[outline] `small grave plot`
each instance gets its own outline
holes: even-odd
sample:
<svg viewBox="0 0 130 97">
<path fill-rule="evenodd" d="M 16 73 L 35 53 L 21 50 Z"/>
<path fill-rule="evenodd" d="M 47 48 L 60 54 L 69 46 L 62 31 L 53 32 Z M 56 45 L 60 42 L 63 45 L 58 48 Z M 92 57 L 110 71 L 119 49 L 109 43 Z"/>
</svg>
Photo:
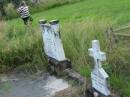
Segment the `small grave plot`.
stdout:
<svg viewBox="0 0 130 97">
<path fill-rule="evenodd" d="M 112 86 L 110 86 L 109 81 L 109 76 L 105 70 L 102 65 L 102 61 L 106 61 L 106 53 L 101 51 L 100 49 L 100 45 L 99 40 L 93 40 L 92 42 L 92 46 L 89 50 L 88 48 L 89 56 L 93 58 L 94 60 L 95 65 L 91 73 L 91 86 L 87 86 L 86 92 L 84 93 L 86 93 L 86 97 L 120 97 L 122 96 L 118 95 L 118 93 L 114 92 L 116 91 L 112 89 Z"/>
<path fill-rule="evenodd" d="M 110 48 L 111 49 L 115 48 L 119 48 L 123 50 L 130 50 L 130 26 L 122 26 L 124 27 L 116 28 L 117 29 L 109 28 L 106 32 L 106 37 L 109 49 Z"/>
</svg>

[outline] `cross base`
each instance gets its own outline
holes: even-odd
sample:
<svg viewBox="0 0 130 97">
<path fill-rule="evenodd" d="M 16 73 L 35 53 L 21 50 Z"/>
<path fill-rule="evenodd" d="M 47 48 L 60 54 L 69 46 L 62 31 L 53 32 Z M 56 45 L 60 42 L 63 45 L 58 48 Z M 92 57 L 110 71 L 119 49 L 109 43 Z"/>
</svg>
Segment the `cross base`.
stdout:
<svg viewBox="0 0 130 97">
<path fill-rule="evenodd" d="M 85 97 L 114 97 L 116 96 L 108 95 L 110 96 L 106 96 L 100 93 L 93 88 L 91 87 L 89 88 L 87 88 L 85 92 Z"/>
</svg>

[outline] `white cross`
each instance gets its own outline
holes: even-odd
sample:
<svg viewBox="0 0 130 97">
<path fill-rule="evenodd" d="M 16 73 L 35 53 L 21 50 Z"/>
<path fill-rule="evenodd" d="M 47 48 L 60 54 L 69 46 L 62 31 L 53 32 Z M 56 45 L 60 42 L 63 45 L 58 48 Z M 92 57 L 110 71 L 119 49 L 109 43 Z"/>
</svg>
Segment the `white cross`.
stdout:
<svg viewBox="0 0 130 97">
<path fill-rule="evenodd" d="M 91 73 L 92 85 L 93 89 L 94 88 L 99 92 L 106 96 L 110 95 L 110 92 L 108 86 L 107 80 L 109 76 L 108 75 L 102 67 L 101 62 L 101 61 L 105 61 L 106 59 L 106 54 L 105 53 L 100 51 L 100 45 L 98 40 L 93 40 L 92 43 L 92 48 L 89 49 L 89 55 L 94 58 L 95 63 L 95 67 Z"/>
<path fill-rule="evenodd" d="M 92 48 L 89 49 L 89 55 L 94 58 L 95 64 L 95 69 L 103 67 L 101 65 L 101 61 L 105 61 L 106 59 L 106 54 L 105 53 L 100 51 L 100 45 L 98 40 L 93 40 L 92 43 Z"/>
</svg>

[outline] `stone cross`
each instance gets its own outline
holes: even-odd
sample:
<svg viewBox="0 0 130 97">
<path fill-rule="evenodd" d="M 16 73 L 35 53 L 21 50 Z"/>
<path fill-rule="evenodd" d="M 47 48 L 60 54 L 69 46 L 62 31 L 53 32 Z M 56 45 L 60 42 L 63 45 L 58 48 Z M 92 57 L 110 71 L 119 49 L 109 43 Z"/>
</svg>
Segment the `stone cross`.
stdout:
<svg viewBox="0 0 130 97">
<path fill-rule="evenodd" d="M 48 22 L 44 20 L 40 20 L 39 23 L 42 31 L 42 35 L 44 44 L 44 48 L 45 54 L 49 57 L 56 59 L 57 61 L 61 61 L 66 60 L 66 59 L 62 43 L 60 33 L 59 21 L 57 20 L 52 20 L 51 22 L 47 23 Z"/>
<path fill-rule="evenodd" d="M 108 75 L 102 67 L 101 62 L 101 61 L 105 61 L 106 59 L 106 54 L 105 53 L 100 51 L 100 45 L 98 40 L 93 40 L 92 43 L 92 48 L 89 49 L 88 52 L 89 50 L 89 55 L 94 58 L 95 66 L 92 72 L 91 71 L 92 86 L 94 89 L 103 95 L 108 96 L 110 95 L 110 92 L 108 86 L 108 82 L 107 81 L 109 76 Z"/>
</svg>

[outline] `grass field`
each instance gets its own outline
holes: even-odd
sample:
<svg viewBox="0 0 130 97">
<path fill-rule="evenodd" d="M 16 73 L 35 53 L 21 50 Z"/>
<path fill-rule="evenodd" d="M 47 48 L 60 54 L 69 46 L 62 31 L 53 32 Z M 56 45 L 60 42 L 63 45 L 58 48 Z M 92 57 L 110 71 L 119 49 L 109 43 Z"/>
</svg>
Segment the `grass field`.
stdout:
<svg viewBox="0 0 130 97">
<path fill-rule="evenodd" d="M 40 13 L 37 13 L 33 15 L 35 22 L 34 24 L 36 24 L 39 19 L 43 18 L 52 19 L 57 18 L 61 20 L 62 21 L 79 21 L 88 20 L 93 18 L 98 20 L 101 19 L 108 19 L 112 20 L 113 23 L 117 24 L 121 24 L 128 23 L 130 15 L 129 10 L 130 10 L 129 5 L 130 1 L 128 0 L 122 0 L 124 1 L 118 0 L 110 0 L 106 2 L 107 1 L 101 0 L 98 1 L 94 0 L 87 0 L 74 4 L 66 5 L 64 6 L 51 9 L 48 10 Z M 15 21 L 11 21 L 11 23 L 15 22 L 15 23 L 19 21 L 13 20 Z"/>
<path fill-rule="evenodd" d="M 44 58 L 42 54 L 42 39 L 40 29 L 38 23 L 39 19 L 46 19 L 50 20 L 55 19 L 59 19 L 61 22 L 61 33 L 65 51 L 67 57 L 72 60 L 72 63 L 75 69 L 79 71 L 83 75 L 87 77 L 90 76 L 90 71 L 93 63 L 88 54 L 88 50 L 91 46 L 91 40 L 96 39 L 100 40 L 101 45 L 101 49 L 107 53 L 107 62 L 104 63 L 104 67 L 110 75 L 110 82 L 113 87 L 126 97 L 130 97 L 130 79 L 129 75 L 130 71 L 130 56 L 129 51 L 124 51 L 119 47 L 111 51 L 113 53 L 109 53 L 109 44 L 104 33 L 107 28 L 111 27 L 111 26 L 115 28 L 120 26 L 129 24 L 130 18 L 130 0 L 85 0 L 80 2 L 50 9 L 39 13 L 33 14 L 32 16 L 34 20 L 32 26 L 28 28 L 25 27 L 21 19 L 15 19 L 0 23 L 0 42 L 1 40 L 0 49 L 0 57 L 1 71 L 5 72 L 6 71 L 17 67 L 17 69 L 22 70 L 34 72 L 47 66 Z"/>
</svg>

